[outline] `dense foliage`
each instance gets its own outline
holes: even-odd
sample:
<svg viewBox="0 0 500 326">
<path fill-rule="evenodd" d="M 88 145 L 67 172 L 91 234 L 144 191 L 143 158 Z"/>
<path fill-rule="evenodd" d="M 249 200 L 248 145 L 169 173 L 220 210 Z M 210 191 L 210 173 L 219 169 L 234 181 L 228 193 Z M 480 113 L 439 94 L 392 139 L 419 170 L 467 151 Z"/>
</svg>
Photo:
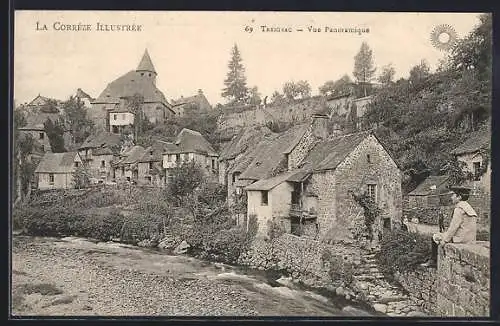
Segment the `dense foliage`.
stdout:
<svg viewBox="0 0 500 326">
<path fill-rule="evenodd" d="M 381 250 L 376 254 L 376 258 L 383 273 L 387 275 L 392 275 L 396 272 L 402 272 L 414 270 L 417 265 L 426 262 L 431 256 L 431 237 L 422 235 L 418 233 L 411 233 L 401 230 L 394 230 L 385 232 L 381 242 Z"/>
<path fill-rule="evenodd" d="M 449 174 L 457 177 L 457 182 L 467 176 L 455 175 L 459 169 L 454 165 L 451 151 L 466 139 L 471 132 L 488 126 L 491 108 L 491 15 L 482 15 L 480 24 L 465 38 L 459 42 L 436 72 L 431 73 L 425 60 L 411 69 L 409 78 L 383 85 L 376 93 L 364 116 L 366 128 L 374 127 L 379 138 L 393 154 L 405 173 L 404 190 L 410 190 L 429 175 Z"/>
</svg>

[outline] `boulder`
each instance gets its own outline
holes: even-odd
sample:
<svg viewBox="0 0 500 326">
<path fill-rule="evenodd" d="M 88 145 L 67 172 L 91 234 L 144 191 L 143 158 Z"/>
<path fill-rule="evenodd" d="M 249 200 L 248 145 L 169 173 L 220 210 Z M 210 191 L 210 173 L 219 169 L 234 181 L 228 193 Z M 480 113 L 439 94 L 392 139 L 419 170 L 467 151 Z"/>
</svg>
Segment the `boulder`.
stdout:
<svg viewBox="0 0 500 326">
<path fill-rule="evenodd" d="M 174 253 L 177 254 L 183 254 L 187 253 L 188 250 L 191 246 L 184 240 L 174 249 Z"/>
<path fill-rule="evenodd" d="M 406 316 L 409 317 L 427 317 L 428 315 L 422 312 L 418 311 L 413 311 L 409 312 Z"/>
<path fill-rule="evenodd" d="M 156 246 L 156 242 L 155 244 L 152 240 L 146 239 L 144 240 L 142 240 L 137 243 L 137 246 L 147 248 L 152 248 Z"/>
<path fill-rule="evenodd" d="M 387 306 L 386 304 L 382 304 L 376 303 L 378 304 L 374 304 L 373 307 L 375 310 L 382 313 L 386 313 L 387 311 Z"/>
</svg>

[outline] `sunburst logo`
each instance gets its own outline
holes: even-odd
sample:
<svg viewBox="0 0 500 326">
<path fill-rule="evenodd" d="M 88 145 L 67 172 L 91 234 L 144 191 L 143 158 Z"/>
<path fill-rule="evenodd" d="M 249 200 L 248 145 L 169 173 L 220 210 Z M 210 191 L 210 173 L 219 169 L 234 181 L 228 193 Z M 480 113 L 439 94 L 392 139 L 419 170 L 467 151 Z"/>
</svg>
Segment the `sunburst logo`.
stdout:
<svg viewBox="0 0 500 326">
<path fill-rule="evenodd" d="M 455 30 L 451 25 L 446 24 L 442 24 L 436 26 L 433 30 L 430 37 L 431 42 L 433 46 L 442 51 L 447 51 L 451 49 L 455 45 L 457 41 L 457 34 Z"/>
</svg>

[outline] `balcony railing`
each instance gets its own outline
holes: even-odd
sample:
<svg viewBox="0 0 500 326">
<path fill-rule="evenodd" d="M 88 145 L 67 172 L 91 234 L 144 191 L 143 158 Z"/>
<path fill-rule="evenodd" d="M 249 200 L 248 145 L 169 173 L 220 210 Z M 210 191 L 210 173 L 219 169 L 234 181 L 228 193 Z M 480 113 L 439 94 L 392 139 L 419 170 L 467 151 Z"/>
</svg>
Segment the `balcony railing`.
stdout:
<svg viewBox="0 0 500 326">
<path fill-rule="evenodd" d="M 307 219 L 312 218 L 316 218 L 317 216 L 316 211 L 311 209 L 305 209 L 299 204 L 291 204 L 290 212 L 290 216 L 297 217 L 299 217 Z"/>
</svg>

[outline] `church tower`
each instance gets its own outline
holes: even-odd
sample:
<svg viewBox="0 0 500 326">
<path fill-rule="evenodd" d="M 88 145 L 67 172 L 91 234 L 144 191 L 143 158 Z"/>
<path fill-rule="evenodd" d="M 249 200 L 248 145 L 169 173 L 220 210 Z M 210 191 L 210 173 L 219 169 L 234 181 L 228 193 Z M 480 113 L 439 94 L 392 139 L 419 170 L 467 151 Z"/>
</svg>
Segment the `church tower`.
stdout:
<svg viewBox="0 0 500 326">
<path fill-rule="evenodd" d="M 142 58 L 136 70 L 136 71 L 141 78 L 145 78 L 150 79 L 155 85 L 157 73 L 156 72 L 151 59 L 147 50 L 148 49 L 146 49 Z"/>
</svg>

